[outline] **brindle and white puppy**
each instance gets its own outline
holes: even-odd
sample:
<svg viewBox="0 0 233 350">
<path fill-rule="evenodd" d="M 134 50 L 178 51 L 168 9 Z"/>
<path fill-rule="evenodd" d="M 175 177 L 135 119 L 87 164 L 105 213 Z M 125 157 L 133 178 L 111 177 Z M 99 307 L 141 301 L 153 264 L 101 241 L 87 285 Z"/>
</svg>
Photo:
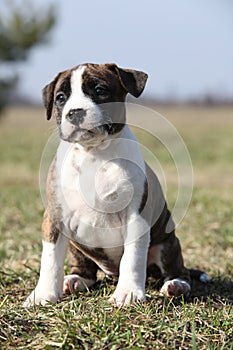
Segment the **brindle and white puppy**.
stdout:
<svg viewBox="0 0 233 350">
<path fill-rule="evenodd" d="M 144 161 L 137 141 L 126 124 L 124 103 L 127 92 L 136 97 L 141 94 L 146 84 L 147 74 L 139 71 L 119 68 L 116 64 L 83 64 L 58 74 L 54 80 L 43 89 L 43 98 L 47 113 L 47 119 L 55 117 L 58 125 L 61 141 L 49 172 L 47 184 L 47 206 L 42 227 L 43 231 L 43 246 L 40 275 L 37 286 L 24 303 L 25 308 L 35 304 L 44 304 L 48 301 L 57 302 L 65 292 L 84 289 L 94 284 L 98 267 L 106 273 L 119 276 L 117 287 L 109 301 L 118 305 L 127 305 L 133 301 L 145 300 L 145 283 L 147 275 L 162 276 L 165 280 L 160 292 L 168 296 L 177 296 L 190 293 L 190 272 L 184 266 L 179 241 L 175 235 L 173 222 L 165 201 L 160 185 L 156 176 Z M 69 246 L 71 274 L 64 277 L 63 267 L 67 248 Z M 203 280 L 208 277 L 200 272 L 196 275 Z"/>
</svg>

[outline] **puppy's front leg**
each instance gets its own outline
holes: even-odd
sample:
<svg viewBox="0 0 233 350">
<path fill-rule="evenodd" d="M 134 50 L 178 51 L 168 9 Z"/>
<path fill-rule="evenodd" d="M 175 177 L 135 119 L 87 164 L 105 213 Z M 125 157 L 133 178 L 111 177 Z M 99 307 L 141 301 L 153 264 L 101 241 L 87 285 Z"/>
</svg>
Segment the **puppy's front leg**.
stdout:
<svg viewBox="0 0 233 350">
<path fill-rule="evenodd" d="M 140 216 L 132 223 L 128 224 L 128 230 L 126 240 L 124 246 L 124 252 L 120 262 L 119 277 L 117 286 L 115 291 L 109 300 L 111 303 L 115 303 L 118 306 L 125 306 L 136 301 L 145 300 L 145 287 L 147 263 L 147 258 L 148 250 L 150 239 L 149 231 L 145 222 Z"/>
<path fill-rule="evenodd" d="M 62 297 L 62 292 L 64 272 L 64 262 L 67 248 L 69 240 L 66 236 L 61 233 L 57 233 L 56 237 L 52 237 L 50 234 L 50 242 L 44 232 L 42 244 L 43 244 L 43 248 L 42 253 L 40 275 L 39 280 L 35 289 L 29 296 L 26 300 L 23 305 L 25 307 L 29 307 L 33 305 L 38 304 L 45 305 L 48 301 L 53 302 L 57 302 L 58 299 Z"/>
</svg>

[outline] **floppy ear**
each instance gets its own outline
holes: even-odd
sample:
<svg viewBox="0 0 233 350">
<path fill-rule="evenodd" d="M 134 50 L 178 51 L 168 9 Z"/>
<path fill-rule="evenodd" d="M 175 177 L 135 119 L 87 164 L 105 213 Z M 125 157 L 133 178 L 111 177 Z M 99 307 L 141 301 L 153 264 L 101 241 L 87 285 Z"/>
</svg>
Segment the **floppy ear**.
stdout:
<svg viewBox="0 0 233 350">
<path fill-rule="evenodd" d="M 108 65 L 111 70 L 115 70 L 118 76 L 121 83 L 121 84 L 127 92 L 136 97 L 139 97 L 143 91 L 145 87 L 148 76 L 147 74 L 141 71 L 134 70 L 128 69 L 123 69 L 119 67 L 115 64 L 110 64 Z"/>
<path fill-rule="evenodd" d="M 58 79 L 60 75 L 60 72 L 53 80 L 53 81 L 44 87 L 42 91 L 42 96 L 44 105 L 46 109 L 47 120 L 51 119 L 52 114 L 53 110 L 54 98 L 54 90 Z"/>
</svg>

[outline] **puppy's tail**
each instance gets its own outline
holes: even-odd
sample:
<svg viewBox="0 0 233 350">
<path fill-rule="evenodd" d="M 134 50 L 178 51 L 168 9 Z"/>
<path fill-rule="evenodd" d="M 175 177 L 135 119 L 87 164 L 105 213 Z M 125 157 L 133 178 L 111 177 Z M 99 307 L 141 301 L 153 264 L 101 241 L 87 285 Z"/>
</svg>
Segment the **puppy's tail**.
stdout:
<svg viewBox="0 0 233 350">
<path fill-rule="evenodd" d="M 204 272 L 200 270 L 196 269 L 189 269 L 191 279 L 198 280 L 204 283 L 207 283 L 211 281 L 211 278 Z"/>
</svg>

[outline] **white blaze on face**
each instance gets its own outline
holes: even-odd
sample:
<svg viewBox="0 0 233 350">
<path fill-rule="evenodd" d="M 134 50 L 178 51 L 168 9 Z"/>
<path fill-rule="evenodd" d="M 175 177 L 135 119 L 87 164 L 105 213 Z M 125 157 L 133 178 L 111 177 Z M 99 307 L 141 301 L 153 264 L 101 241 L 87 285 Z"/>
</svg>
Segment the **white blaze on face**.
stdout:
<svg viewBox="0 0 233 350">
<path fill-rule="evenodd" d="M 78 108 L 86 110 L 89 108 L 92 103 L 92 102 L 89 98 L 85 96 L 82 90 L 82 76 L 84 72 L 85 68 L 85 66 L 81 66 L 72 72 L 70 80 L 71 90 L 71 94 L 69 98 L 64 107 L 62 117 L 62 122 L 65 122 L 65 119 L 67 115 L 71 109 L 76 109 Z"/>
<path fill-rule="evenodd" d="M 82 85 L 83 81 L 82 76 L 85 70 L 86 66 L 79 66 L 76 70 L 72 72 L 71 79 L 71 94 L 64 107 L 62 114 L 62 122 L 61 129 L 63 136 L 67 137 L 74 132 L 77 128 L 77 126 L 73 125 L 67 120 L 67 116 L 70 110 L 75 109 L 83 109 L 86 113 L 84 117 L 83 121 L 81 121 L 79 126 L 81 129 L 85 129 L 89 130 L 94 128 L 94 127 L 102 125 L 102 114 L 97 104 L 92 101 L 91 98 L 85 95 L 82 89 Z"/>
</svg>

